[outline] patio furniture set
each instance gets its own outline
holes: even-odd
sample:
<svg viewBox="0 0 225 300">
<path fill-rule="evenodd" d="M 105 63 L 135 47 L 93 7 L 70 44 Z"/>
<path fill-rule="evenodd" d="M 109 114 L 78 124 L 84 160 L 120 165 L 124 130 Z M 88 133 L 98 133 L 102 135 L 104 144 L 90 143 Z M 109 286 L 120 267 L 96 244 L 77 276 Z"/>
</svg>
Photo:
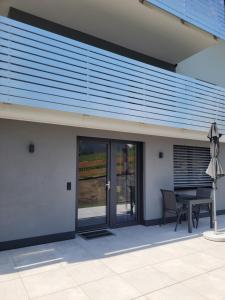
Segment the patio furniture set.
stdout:
<svg viewBox="0 0 225 300">
<path fill-rule="evenodd" d="M 208 188 L 197 188 L 196 195 L 184 194 L 180 194 L 170 190 L 161 190 L 162 196 L 162 223 L 164 224 L 166 223 L 166 219 L 168 215 L 176 218 L 175 232 L 179 223 L 181 223 L 184 218 L 188 220 L 188 232 L 191 233 L 193 227 L 197 228 L 199 223 L 200 214 L 202 210 L 203 211 L 209 213 L 210 219 L 210 228 L 214 227 L 213 226 L 213 208 L 211 194 L 212 189 Z"/>
</svg>

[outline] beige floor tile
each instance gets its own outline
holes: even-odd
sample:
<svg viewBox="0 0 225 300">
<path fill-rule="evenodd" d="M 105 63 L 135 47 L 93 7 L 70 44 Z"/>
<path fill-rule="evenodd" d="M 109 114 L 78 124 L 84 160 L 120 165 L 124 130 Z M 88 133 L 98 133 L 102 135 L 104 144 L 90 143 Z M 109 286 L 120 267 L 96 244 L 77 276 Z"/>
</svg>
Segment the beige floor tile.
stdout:
<svg viewBox="0 0 225 300">
<path fill-rule="evenodd" d="M 204 250 L 205 253 L 213 256 L 219 259 L 224 260 L 225 260 L 225 249 L 224 245 L 221 245 L 224 243 L 219 243 L 211 242 L 217 245 L 216 246 L 206 250 L 205 252 Z"/>
<path fill-rule="evenodd" d="M 58 292 L 48 295 L 38 298 L 35 299 L 38 300 L 87 300 L 89 299 L 80 288 L 76 287 L 78 288 L 73 288 L 59 292 Z"/>
<path fill-rule="evenodd" d="M 60 269 L 58 270 L 53 270 L 38 274 L 22 278 L 22 279 L 30 297 L 33 298 L 42 296 L 73 287 L 76 285 L 70 276 L 64 269 Z"/>
<path fill-rule="evenodd" d="M 24 269 L 20 268 L 19 274 L 22 278 L 24 277 L 33 275 L 46 272 L 48 271 L 52 271 L 63 268 L 63 264 L 60 262 L 55 261 L 51 261 L 51 262 L 46 263 L 42 265 L 36 265 L 25 268 Z"/>
<path fill-rule="evenodd" d="M 68 242 L 70 241 L 65 241 L 69 243 L 62 244 L 64 243 L 62 243 L 57 247 L 57 251 L 59 254 L 59 255 L 65 263 L 76 264 L 85 261 L 90 260 L 94 258 L 93 255 L 91 255 L 87 248 L 86 250 L 77 243 L 70 243 Z"/>
<path fill-rule="evenodd" d="M 137 226 L 126 228 L 113 229 L 115 235 L 111 237 L 87 241 L 80 238 L 73 240 L 0 252 L 0 300 L 15 300 L 26 299 L 30 294 L 30 297 L 39 297 L 43 300 L 57 299 L 92 299 L 96 300 L 119 299 L 137 299 L 141 300 L 160 299 L 170 300 L 173 296 L 179 300 L 188 299 L 198 300 L 225 299 L 225 243 L 216 243 L 206 240 L 200 235 L 208 226 L 208 219 L 202 219 L 198 230 L 194 229 L 192 235 L 188 234 L 186 224 L 182 224 L 177 232 L 174 232 L 174 224 L 169 224 L 161 227 L 157 226 L 151 227 Z M 225 220 L 224 216 L 219 218 L 220 223 Z"/>
<path fill-rule="evenodd" d="M 24 287 L 21 280 L 19 279 L 15 279 L 17 280 L 12 280 L 0 283 L 0 299 L 3 300 L 28 300 L 28 297 Z"/>
<path fill-rule="evenodd" d="M 81 286 L 81 288 L 88 297 L 93 300 L 129 300 L 137 297 L 141 294 L 134 288 L 125 281 L 118 275 L 119 276 L 114 276 L 106 278 L 86 284 Z"/>
<path fill-rule="evenodd" d="M 163 247 L 154 246 L 156 247 L 151 247 L 144 249 L 135 251 L 134 250 L 133 255 L 136 260 L 136 257 L 140 258 L 144 261 L 146 265 L 151 265 L 164 261 L 171 259 L 173 257 L 170 252 L 163 249 Z"/>
<path fill-rule="evenodd" d="M 216 243 L 208 240 L 201 236 L 197 236 L 195 237 L 186 239 L 180 243 L 183 244 L 181 245 L 187 246 L 197 251 L 204 251 L 208 249 L 212 248 L 216 246 Z"/>
<path fill-rule="evenodd" d="M 178 257 L 182 257 L 186 255 L 194 253 L 195 251 L 194 249 L 187 246 L 181 245 L 183 244 L 179 241 L 174 241 L 176 242 L 171 242 L 160 245 L 160 249 L 161 247 L 163 250 L 168 252 L 171 256 L 173 259 L 175 254 L 178 259 Z"/>
<path fill-rule="evenodd" d="M 187 263 L 181 258 L 177 259 L 174 259 L 169 261 L 154 265 L 154 269 L 155 268 L 160 271 L 163 272 L 175 280 L 180 281 L 187 279 L 200 274 L 204 272 L 198 267 L 198 266 Z"/>
<path fill-rule="evenodd" d="M 225 266 L 225 260 L 219 259 L 216 257 L 212 255 L 207 254 L 203 252 L 199 253 L 188 255 L 182 258 L 182 261 L 190 265 L 196 266 L 204 271 L 209 271 L 222 266 Z"/>
<path fill-rule="evenodd" d="M 208 273 L 210 275 L 216 276 L 217 277 L 225 281 L 225 267 L 221 267 L 223 268 L 219 268 L 215 270 Z"/>
<path fill-rule="evenodd" d="M 138 257 L 134 257 L 133 253 L 126 253 L 128 254 L 124 254 L 116 255 L 106 258 L 102 260 L 104 264 L 105 264 L 113 271 L 117 273 L 121 273 L 132 270 L 140 268 L 147 265 L 147 263 L 146 259 L 140 256 Z"/>
<path fill-rule="evenodd" d="M 51 262 L 59 262 L 63 260 L 62 256 L 57 253 L 54 249 L 38 249 L 38 247 L 36 251 L 32 246 L 32 250 L 28 252 L 28 247 L 25 252 L 17 252 L 13 254 L 13 259 L 14 263 L 18 270 L 22 270 L 26 268 L 38 266 L 41 266 L 47 264 Z"/>
<path fill-rule="evenodd" d="M 175 281 L 173 280 L 168 276 L 166 274 L 159 271 L 150 266 L 148 267 L 142 268 L 137 270 L 128 272 L 123 274 L 121 274 L 121 277 L 131 285 L 134 287 L 143 294 L 148 293 L 153 291 L 170 285 L 175 283 Z"/>
<path fill-rule="evenodd" d="M 54 248 L 37 246 L 37 250 L 33 247 L 29 247 L 22 250 L 23 249 L 17 249 L 20 251 L 15 251 L 13 255 L 13 259 L 15 267 L 15 269 L 19 272 L 20 276 L 24 277 L 52 270 L 55 270 L 59 268 L 64 260 L 63 256 L 57 252 L 53 249 Z"/>
<path fill-rule="evenodd" d="M 183 282 L 183 283 L 186 287 L 195 291 L 199 294 L 208 299 L 213 300 L 224 300 L 225 298 L 225 285 L 224 283 L 225 281 L 220 278 L 216 276 L 214 276 L 209 273 L 210 274 L 204 274 L 188 280 Z"/>
<path fill-rule="evenodd" d="M 6 281 L 14 279 L 18 279 L 19 278 L 19 274 L 16 270 L 14 266 L 11 262 L 7 262 L 9 263 L 1 264 L 0 265 L 0 282 Z"/>
<path fill-rule="evenodd" d="M 94 260 L 89 260 L 91 261 L 86 261 L 78 264 L 74 266 L 74 263 L 71 267 L 69 263 L 66 268 L 67 271 L 75 281 L 78 285 L 100 279 L 115 274 L 107 266 L 100 261 Z"/>
<path fill-rule="evenodd" d="M 206 300 L 206 298 L 201 296 L 201 295 L 194 291 L 188 288 L 181 284 L 176 284 L 171 286 L 155 292 L 146 296 L 146 300 L 172 300 L 176 299 L 189 300 Z"/>
</svg>

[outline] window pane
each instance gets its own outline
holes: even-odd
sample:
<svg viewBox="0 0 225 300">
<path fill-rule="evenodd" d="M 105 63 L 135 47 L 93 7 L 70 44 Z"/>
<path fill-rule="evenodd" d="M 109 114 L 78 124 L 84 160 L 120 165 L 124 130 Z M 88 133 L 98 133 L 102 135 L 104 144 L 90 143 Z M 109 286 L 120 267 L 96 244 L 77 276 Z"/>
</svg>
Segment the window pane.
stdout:
<svg viewBox="0 0 225 300">
<path fill-rule="evenodd" d="M 137 220 L 136 219 L 136 203 L 137 185 L 136 181 L 137 173 L 137 148 L 136 144 L 118 143 L 116 153 L 116 220 L 117 224 L 125 223 Z"/>
<path fill-rule="evenodd" d="M 78 227 L 106 224 L 107 193 L 106 192 L 107 170 L 107 151 L 108 147 L 107 143 L 102 143 L 97 141 L 93 141 L 81 140 L 79 144 L 79 184 L 78 219 Z"/>
</svg>

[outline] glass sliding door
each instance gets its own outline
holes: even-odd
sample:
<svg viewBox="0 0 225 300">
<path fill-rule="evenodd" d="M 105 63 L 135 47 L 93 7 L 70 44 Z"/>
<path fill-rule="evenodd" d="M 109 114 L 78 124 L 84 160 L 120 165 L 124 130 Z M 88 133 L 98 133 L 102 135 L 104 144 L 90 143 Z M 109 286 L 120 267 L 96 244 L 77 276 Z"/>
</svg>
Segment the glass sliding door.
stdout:
<svg viewBox="0 0 225 300">
<path fill-rule="evenodd" d="M 116 206 L 116 216 L 115 220 L 116 224 L 123 224 L 135 222 L 137 219 L 137 144 L 131 143 L 117 142 L 114 148 L 116 152 L 115 154 L 116 164 L 116 178 L 115 187 L 116 191 L 114 194 L 116 198 L 115 200 Z"/>
<path fill-rule="evenodd" d="M 107 198 L 108 190 L 107 186 L 108 180 L 108 155 L 109 147 L 108 142 L 101 141 L 92 139 L 79 139 L 79 156 L 78 193 L 78 227 L 80 228 L 84 227 L 103 226 L 107 224 Z"/>
<path fill-rule="evenodd" d="M 78 226 L 79 230 L 83 230 L 110 226 L 111 227 L 123 226 L 137 223 L 138 219 L 138 174 L 138 143 L 103 139 L 85 138 L 79 138 L 78 177 Z"/>
</svg>

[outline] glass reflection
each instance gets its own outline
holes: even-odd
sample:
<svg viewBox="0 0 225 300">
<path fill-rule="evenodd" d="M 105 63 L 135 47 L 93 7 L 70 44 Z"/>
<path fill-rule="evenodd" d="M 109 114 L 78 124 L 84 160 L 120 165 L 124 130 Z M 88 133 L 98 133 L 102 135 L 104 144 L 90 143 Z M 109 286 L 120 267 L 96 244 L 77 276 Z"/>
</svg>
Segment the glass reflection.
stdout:
<svg viewBox="0 0 225 300">
<path fill-rule="evenodd" d="M 125 223 L 137 220 L 136 219 L 136 194 L 137 190 L 136 188 L 137 184 L 136 180 L 137 174 L 136 168 L 137 170 L 137 149 L 136 144 L 117 143 L 117 147 L 116 154 L 116 198 L 117 196 L 116 203 L 116 214 L 117 224 Z"/>
<path fill-rule="evenodd" d="M 88 141 L 80 141 L 79 148 L 79 190 L 78 213 L 78 227 L 106 224 L 106 203 L 107 199 L 106 194 L 107 166 L 107 143 Z"/>
</svg>

